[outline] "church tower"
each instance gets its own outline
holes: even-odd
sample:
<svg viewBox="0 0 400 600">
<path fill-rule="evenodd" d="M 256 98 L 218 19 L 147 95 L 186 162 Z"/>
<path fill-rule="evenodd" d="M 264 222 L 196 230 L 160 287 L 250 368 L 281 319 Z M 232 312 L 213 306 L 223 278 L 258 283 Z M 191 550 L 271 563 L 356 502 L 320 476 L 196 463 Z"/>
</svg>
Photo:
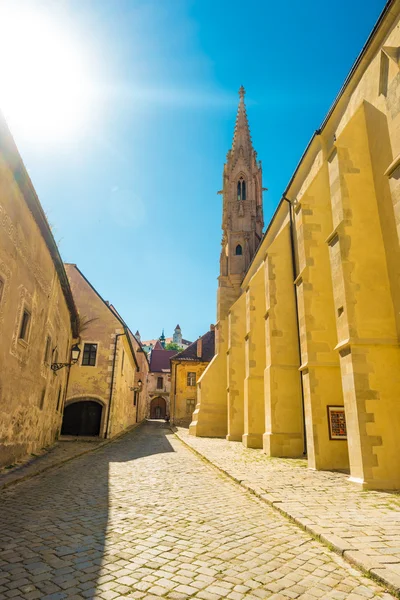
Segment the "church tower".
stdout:
<svg viewBox="0 0 400 600">
<path fill-rule="evenodd" d="M 179 323 L 174 330 L 173 339 L 173 343 L 175 343 L 180 346 L 182 346 L 182 334 L 180 326 L 179 327 Z"/>
<path fill-rule="evenodd" d="M 223 174 L 223 190 L 219 193 L 223 194 L 223 203 L 222 234 L 218 299 L 218 320 L 225 317 L 231 305 L 240 294 L 240 285 L 261 240 L 263 227 L 262 189 L 262 168 L 252 144 L 244 99 L 245 91 L 242 85 L 239 90 L 239 104 L 233 138 L 232 148 L 228 152 Z"/>
</svg>

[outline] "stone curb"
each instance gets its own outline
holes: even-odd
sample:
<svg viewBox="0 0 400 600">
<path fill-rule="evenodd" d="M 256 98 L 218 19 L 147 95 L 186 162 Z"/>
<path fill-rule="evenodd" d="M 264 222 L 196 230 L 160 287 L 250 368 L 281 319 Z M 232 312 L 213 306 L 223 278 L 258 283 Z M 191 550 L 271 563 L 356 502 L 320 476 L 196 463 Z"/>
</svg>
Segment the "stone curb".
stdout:
<svg viewBox="0 0 400 600">
<path fill-rule="evenodd" d="M 387 591 L 400 598 L 400 575 L 387 567 L 387 563 L 376 561 L 370 556 L 365 555 L 350 544 L 341 538 L 332 534 L 328 534 L 321 528 L 315 525 L 311 526 L 303 520 L 293 516 L 286 510 L 279 505 L 283 503 L 275 499 L 270 494 L 262 494 L 258 491 L 249 483 L 243 480 L 240 480 L 229 472 L 208 458 L 183 438 L 175 428 L 171 425 L 171 429 L 174 434 L 183 444 L 200 458 L 219 471 L 223 473 L 236 483 L 276 510 L 282 515 L 308 533 L 315 539 L 320 542 L 339 555 L 354 567 L 356 567 L 362 572 L 380 584 L 385 586 Z"/>
<path fill-rule="evenodd" d="M 90 447 L 74 455 L 60 460 L 52 464 L 50 464 L 36 471 L 22 475 L 10 481 L 0 484 L 0 493 L 7 488 L 32 478 L 50 470 L 58 468 L 67 463 L 86 454 L 97 451 L 104 446 L 116 441 L 125 435 L 129 433 L 141 425 L 144 421 L 139 422 L 141 423 L 136 423 L 131 427 L 121 432 L 112 438 L 103 440 L 94 447 L 90 448 Z M 91 445 L 89 441 L 87 445 Z"/>
</svg>

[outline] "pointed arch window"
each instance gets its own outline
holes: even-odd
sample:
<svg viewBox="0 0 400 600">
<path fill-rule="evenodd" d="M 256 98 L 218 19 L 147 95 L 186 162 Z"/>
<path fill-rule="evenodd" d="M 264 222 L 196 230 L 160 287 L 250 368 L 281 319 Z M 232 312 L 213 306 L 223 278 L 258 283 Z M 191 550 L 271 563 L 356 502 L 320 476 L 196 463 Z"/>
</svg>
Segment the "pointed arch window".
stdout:
<svg viewBox="0 0 400 600">
<path fill-rule="evenodd" d="M 243 254 L 242 249 L 242 247 L 239 243 L 236 247 L 235 252 L 236 255 L 241 255 Z"/>
<path fill-rule="evenodd" d="M 245 201 L 246 199 L 246 182 L 244 178 L 240 177 L 237 184 L 237 197 L 238 201 Z"/>
</svg>

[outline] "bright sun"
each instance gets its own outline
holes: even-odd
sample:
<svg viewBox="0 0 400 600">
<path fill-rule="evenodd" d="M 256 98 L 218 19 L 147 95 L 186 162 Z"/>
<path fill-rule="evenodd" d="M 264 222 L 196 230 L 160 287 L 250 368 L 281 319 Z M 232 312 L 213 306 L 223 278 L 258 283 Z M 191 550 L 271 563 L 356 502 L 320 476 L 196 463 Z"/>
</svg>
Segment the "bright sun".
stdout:
<svg viewBox="0 0 400 600">
<path fill-rule="evenodd" d="M 81 50 L 77 43 L 55 17 L 31 5 L 1 0 L 0 5 L 0 106 L 13 130 L 17 129 L 26 137 L 41 141 L 50 141 L 76 137 L 84 125 L 89 111 L 89 87 Z"/>
</svg>

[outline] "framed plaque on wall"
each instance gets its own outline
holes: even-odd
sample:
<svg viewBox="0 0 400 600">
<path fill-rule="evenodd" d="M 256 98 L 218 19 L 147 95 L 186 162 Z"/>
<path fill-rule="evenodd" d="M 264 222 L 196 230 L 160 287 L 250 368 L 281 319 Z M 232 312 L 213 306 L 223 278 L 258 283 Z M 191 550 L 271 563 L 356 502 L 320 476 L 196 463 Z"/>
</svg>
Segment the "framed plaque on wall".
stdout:
<svg viewBox="0 0 400 600">
<path fill-rule="evenodd" d="M 329 437 L 330 440 L 347 440 L 347 433 L 344 406 L 327 406 L 328 415 Z"/>
</svg>

